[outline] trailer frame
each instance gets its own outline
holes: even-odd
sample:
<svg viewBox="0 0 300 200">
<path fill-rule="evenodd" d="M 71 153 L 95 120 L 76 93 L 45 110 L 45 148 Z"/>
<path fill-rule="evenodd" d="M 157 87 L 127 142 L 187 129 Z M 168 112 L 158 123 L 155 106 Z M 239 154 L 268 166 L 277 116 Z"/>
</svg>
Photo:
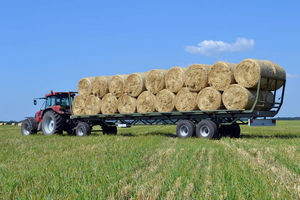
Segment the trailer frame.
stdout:
<svg viewBox="0 0 300 200">
<path fill-rule="evenodd" d="M 258 81 L 255 101 L 250 110 L 216 110 L 204 111 L 200 110 L 185 112 L 173 111 L 175 112 L 155 112 L 143 114 L 139 113 L 127 114 L 122 114 L 118 113 L 109 115 L 105 114 L 89 115 L 72 115 L 71 118 L 76 124 L 81 123 L 86 123 L 92 128 L 93 126 L 100 125 L 104 131 L 110 127 L 114 127 L 118 124 L 125 124 L 129 127 L 136 125 L 174 125 L 183 120 L 187 120 L 195 124 L 199 123 L 203 120 L 208 120 L 213 121 L 219 129 L 223 126 L 230 126 L 235 124 L 242 125 L 248 124 L 248 119 L 271 118 L 278 114 L 282 106 L 284 97 L 286 83 L 285 79 L 266 77 L 261 76 Z M 278 90 L 273 91 L 274 99 L 270 102 L 267 101 L 267 94 L 270 90 L 271 84 L 275 83 L 275 89 L 278 84 L 278 81 L 283 81 L 283 86 Z M 258 108 L 263 107 L 269 104 L 272 108 L 268 111 L 263 111 Z M 263 89 L 261 88 L 262 80 L 267 82 L 267 87 Z M 263 95 L 263 100 L 259 99 L 260 95 Z"/>
</svg>

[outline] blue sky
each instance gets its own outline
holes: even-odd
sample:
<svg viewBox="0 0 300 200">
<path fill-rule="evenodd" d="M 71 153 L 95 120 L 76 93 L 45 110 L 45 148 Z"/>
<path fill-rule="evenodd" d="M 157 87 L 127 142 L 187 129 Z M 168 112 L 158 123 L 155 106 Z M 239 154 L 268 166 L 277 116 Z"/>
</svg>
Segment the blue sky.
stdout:
<svg viewBox="0 0 300 200">
<path fill-rule="evenodd" d="M 298 103 L 300 96 L 300 1 L 260 1 L 256 0 L 246 1 L 167 1 L 90 1 L 64 0 L 12 1 L 0 1 L 0 83 L 1 87 L 0 110 L 0 120 L 20 120 L 27 116 L 32 116 L 39 108 L 32 105 L 32 98 L 42 96 L 51 90 L 60 91 L 76 90 L 77 84 L 80 78 L 88 76 L 123 74 L 129 74 L 133 72 L 144 72 L 154 68 L 162 68 L 166 69 L 176 66 L 187 66 L 194 63 L 212 64 L 220 60 L 237 63 L 246 58 L 268 59 L 284 67 L 288 73 L 287 89 L 285 103 L 279 116 L 300 116 L 300 107 Z M 193 52 L 188 50 L 188 46 L 195 46 L 197 50 Z M 243 43 L 237 39 L 242 37 Z"/>
</svg>

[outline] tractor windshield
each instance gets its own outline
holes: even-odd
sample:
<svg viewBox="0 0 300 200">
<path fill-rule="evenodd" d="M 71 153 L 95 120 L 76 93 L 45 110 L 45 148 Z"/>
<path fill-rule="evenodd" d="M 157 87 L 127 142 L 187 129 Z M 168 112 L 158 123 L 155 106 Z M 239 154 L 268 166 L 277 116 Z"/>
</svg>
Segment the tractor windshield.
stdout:
<svg viewBox="0 0 300 200">
<path fill-rule="evenodd" d="M 51 96 L 47 98 L 46 104 L 46 108 L 49 107 L 59 105 L 57 106 L 68 107 L 70 106 L 70 104 L 68 96 Z M 73 98 L 71 95 L 71 104 L 72 104 L 74 96 Z"/>
</svg>

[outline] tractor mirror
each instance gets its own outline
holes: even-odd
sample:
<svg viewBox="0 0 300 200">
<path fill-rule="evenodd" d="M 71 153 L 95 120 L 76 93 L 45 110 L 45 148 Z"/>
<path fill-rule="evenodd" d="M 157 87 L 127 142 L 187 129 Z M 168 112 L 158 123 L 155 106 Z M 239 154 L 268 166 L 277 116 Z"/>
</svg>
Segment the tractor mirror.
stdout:
<svg viewBox="0 0 300 200">
<path fill-rule="evenodd" d="M 33 104 L 36 105 L 37 105 L 37 100 L 33 100 Z"/>
</svg>

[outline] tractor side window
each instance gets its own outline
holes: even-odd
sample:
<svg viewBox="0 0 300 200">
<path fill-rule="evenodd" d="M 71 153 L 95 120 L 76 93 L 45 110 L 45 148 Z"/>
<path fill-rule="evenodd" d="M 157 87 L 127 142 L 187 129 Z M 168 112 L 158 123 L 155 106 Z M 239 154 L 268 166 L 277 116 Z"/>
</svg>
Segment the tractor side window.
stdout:
<svg viewBox="0 0 300 200">
<path fill-rule="evenodd" d="M 51 99 L 51 106 L 57 105 L 56 104 L 56 100 L 55 96 L 52 96 Z"/>
<path fill-rule="evenodd" d="M 51 106 L 51 99 L 52 98 L 48 97 L 46 103 L 45 108 L 47 108 Z"/>
<path fill-rule="evenodd" d="M 64 97 L 62 98 L 61 99 L 61 104 L 66 106 L 70 106 L 69 105 L 68 97 Z"/>
</svg>

